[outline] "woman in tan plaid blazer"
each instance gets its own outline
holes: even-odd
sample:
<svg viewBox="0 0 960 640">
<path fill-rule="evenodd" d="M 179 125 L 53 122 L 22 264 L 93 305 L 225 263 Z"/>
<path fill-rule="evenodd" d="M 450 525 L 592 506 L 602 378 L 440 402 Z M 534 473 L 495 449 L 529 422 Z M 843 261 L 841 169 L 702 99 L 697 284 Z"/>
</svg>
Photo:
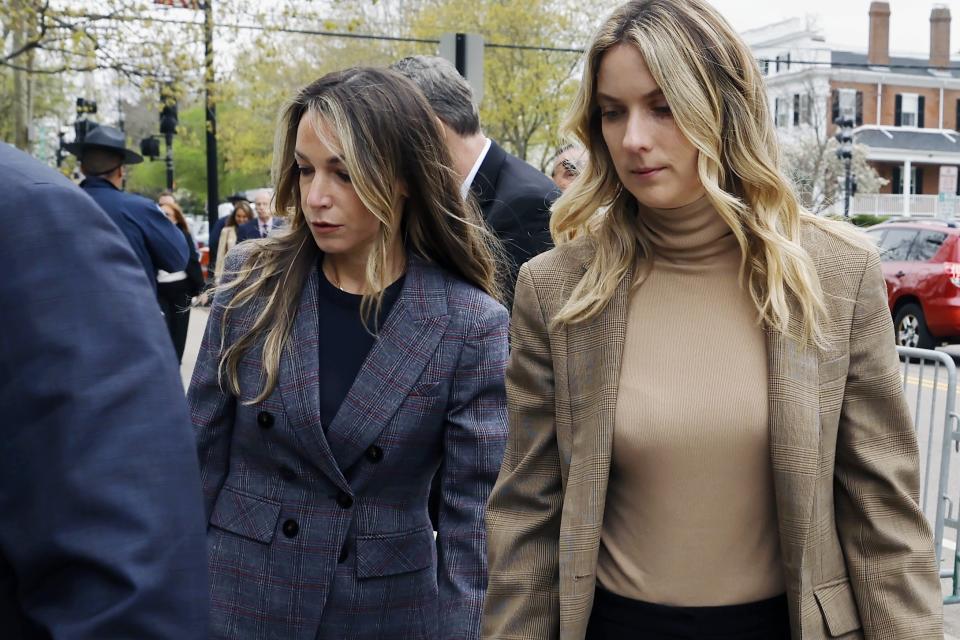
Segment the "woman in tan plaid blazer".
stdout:
<svg viewBox="0 0 960 640">
<path fill-rule="evenodd" d="M 759 68 L 748 47 L 704 0 L 637 0 L 617 9 L 601 27 L 586 55 L 582 85 L 566 125 L 589 151 L 589 165 L 555 205 L 551 228 L 557 247 L 522 266 L 516 288 L 507 389 L 511 430 L 499 478 L 487 506 L 489 573 L 481 636 L 492 639 L 729 638 L 860 639 L 942 638 L 941 594 L 929 528 L 918 506 L 918 451 L 903 393 L 877 252 L 852 227 L 816 218 L 803 210 L 779 167 L 779 152 Z M 724 348 L 722 332 L 682 367 L 665 361 L 662 341 L 682 351 L 690 324 L 708 332 L 746 305 L 748 312 L 731 333 L 751 346 L 754 366 L 739 370 L 754 379 L 759 404 L 757 495 L 769 497 L 768 521 L 737 522 L 738 507 L 756 507 L 737 493 L 717 494 L 715 530 L 748 532 L 774 551 L 765 558 L 747 556 L 738 569 L 761 586 L 752 598 L 738 594 L 738 578 L 714 573 L 643 573 L 661 559 L 613 552 L 609 546 L 620 539 L 653 552 L 644 532 L 675 533 L 678 546 L 692 539 L 680 524 L 691 519 L 680 503 L 656 521 L 611 519 L 611 504 L 645 507 L 643 484 L 628 484 L 643 473 L 623 460 L 623 444 L 664 426 L 652 420 L 630 433 L 628 405 L 644 418 L 655 411 L 647 405 L 733 407 L 731 423 L 749 394 L 720 397 L 718 389 L 733 388 L 712 371 L 711 354 L 742 355 Z M 677 286 L 652 305 L 650 294 L 669 277 L 689 278 L 689 272 L 660 259 L 684 239 L 660 233 L 688 214 L 720 232 L 712 242 L 736 256 L 727 282 L 735 293 L 706 305 Z M 728 559 L 709 525 L 688 554 L 695 563 L 701 553 L 721 567 Z M 633 330 L 680 299 L 690 307 L 661 320 L 655 340 Z M 679 586 L 677 597 L 642 598 L 608 578 L 622 565 L 641 595 Z M 694 383 L 651 396 L 644 387 L 662 389 L 656 366 L 688 377 Z M 711 425 L 698 422 L 677 449 L 701 453 Z M 667 467 L 658 479 L 667 495 L 684 495 L 686 476 Z M 647 440 L 643 465 L 657 467 L 660 450 Z M 633 371 L 648 372 L 639 385 L 623 388 L 624 376 Z M 709 478 L 689 494 L 713 496 Z M 660 549 L 668 559 L 678 554 L 668 542 Z M 719 619 L 725 635 L 710 626 Z M 699 595 L 686 600 L 683 587 Z"/>
</svg>

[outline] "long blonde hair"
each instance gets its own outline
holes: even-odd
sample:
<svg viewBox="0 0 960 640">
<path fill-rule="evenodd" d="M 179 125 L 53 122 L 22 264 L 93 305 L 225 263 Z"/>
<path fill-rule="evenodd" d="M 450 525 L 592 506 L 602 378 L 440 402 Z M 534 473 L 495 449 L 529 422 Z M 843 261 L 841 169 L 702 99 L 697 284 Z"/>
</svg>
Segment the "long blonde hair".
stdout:
<svg viewBox="0 0 960 640">
<path fill-rule="evenodd" d="M 779 150 L 760 70 L 749 48 L 716 10 L 702 0 L 636 0 L 619 7 L 601 26 L 586 53 L 582 82 L 564 126 L 591 152 L 582 178 L 571 186 L 555 204 L 550 229 L 557 245 L 585 235 L 592 239 L 595 251 L 586 273 L 553 321 L 564 325 L 582 322 L 600 312 L 638 259 L 649 261 L 653 248 L 636 221 L 637 203 L 630 193 L 622 187 L 602 135 L 596 95 L 597 76 L 604 53 L 620 44 L 636 47 L 664 95 L 682 133 L 699 150 L 698 174 L 708 199 L 733 232 L 742 251 L 740 278 L 745 281 L 762 321 L 800 341 L 824 344 L 823 328 L 826 311 L 822 291 L 812 259 L 800 245 L 801 221 L 810 221 L 858 244 L 865 242 L 851 226 L 818 219 L 802 209 L 791 185 L 779 168 Z"/>
<path fill-rule="evenodd" d="M 353 68 L 330 73 L 304 88 L 281 112 L 275 143 L 273 174 L 275 186 L 274 215 L 290 215 L 288 230 L 278 236 L 254 241 L 245 262 L 234 274 L 228 274 L 221 288 L 235 291 L 223 311 L 219 376 L 234 395 L 241 395 L 237 370 L 244 355 L 263 339 L 263 387 L 250 404 L 264 400 L 276 386 L 281 354 L 298 309 L 303 285 L 315 267 L 320 254 L 304 215 L 294 154 L 298 126 L 303 117 L 314 118 L 315 129 L 321 119 L 337 139 L 346 166 L 359 199 L 381 224 L 367 262 L 365 292 L 361 306 L 361 321 L 377 317 L 385 288 L 390 284 L 391 249 L 399 239 L 405 251 L 438 266 L 499 299 L 492 248 L 494 241 L 481 220 L 478 208 L 460 198 L 458 182 L 438 123 L 425 99 L 412 82 L 394 71 L 372 68 Z M 246 306 L 257 315 L 251 330 L 226 346 L 227 317 Z M 407 196 L 402 207 L 397 206 L 405 189 Z"/>
</svg>

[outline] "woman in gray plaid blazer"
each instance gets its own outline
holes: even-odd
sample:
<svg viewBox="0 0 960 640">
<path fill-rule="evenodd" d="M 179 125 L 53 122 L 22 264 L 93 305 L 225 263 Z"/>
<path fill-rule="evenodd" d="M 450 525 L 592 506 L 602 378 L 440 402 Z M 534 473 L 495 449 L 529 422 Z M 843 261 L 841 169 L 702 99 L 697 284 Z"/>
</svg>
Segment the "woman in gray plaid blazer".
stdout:
<svg viewBox="0 0 960 640">
<path fill-rule="evenodd" d="M 486 578 L 484 507 L 501 462 L 506 433 L 504 370 L 507 354 L 507 314 L 497 297 L 494 263 L 477 210 L 463 200 L 435 116 L 413 83 L 392 71 L 351 69 L 327 75 L 302 90 L 283 112 L 275 155 L 275 215 L 291 215 L 286 233 L 240 244 L 228 254 L 224 281 L 217 290 L 189 393 L 207 508 L 212 638 L 295 640 L 476 638 Z M 431 480 L 440 469 L 441 503 L 436 539 L 426 509 Z"/>
<path fill-rule="evenodd" d="M 551 228 L 557 247 L 522 266 L 514 298 L 507 386 L 510 433 L 501 472 L 487 508 L 490 573 L 481 636 L 516 640 L 844 639 L 942 639 L 941 595 L 930 530 L 918 505 L 918 451 L 901 385 L 890 314 L 876 250 L 848 225 L 819 219 L 804 211 L 779 167 L 777 143 L 761 73 L 749 48 L 706 0 L 637 0 L 620 7 L 602 25 L 586 53 L 582 83 L 567 126 L 590 152 L 587 166 L 554 206 Z"/>
</svg>

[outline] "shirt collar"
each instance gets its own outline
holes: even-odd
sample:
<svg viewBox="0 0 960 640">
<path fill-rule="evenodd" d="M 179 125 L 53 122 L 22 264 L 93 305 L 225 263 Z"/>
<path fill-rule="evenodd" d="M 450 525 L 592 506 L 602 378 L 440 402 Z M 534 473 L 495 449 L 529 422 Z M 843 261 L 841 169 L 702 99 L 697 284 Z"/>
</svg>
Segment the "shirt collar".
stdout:
<svg viewBox="0 0 960 640">
<path fill-rule="evenodd" d="M 470 192 L 470 188 L 490 148 L 492 143 L 491 139 L 487 138 L 484 146 L 477 158 L 471 170 L 462 184 L 460 189 L 461 197 L 465 200 Z"/>
</svg>

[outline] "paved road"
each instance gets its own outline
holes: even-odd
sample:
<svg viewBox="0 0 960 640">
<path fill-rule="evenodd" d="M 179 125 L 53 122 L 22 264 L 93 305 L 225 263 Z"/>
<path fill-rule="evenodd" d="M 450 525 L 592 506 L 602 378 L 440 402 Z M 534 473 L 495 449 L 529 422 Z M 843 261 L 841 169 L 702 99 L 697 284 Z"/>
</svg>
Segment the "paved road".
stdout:
<svg viewBox="0 0 960 640">
<path fill-rule="evenodd" d="M 931 471 L 923 484 L 928 516 L 932 521 L 935 513 L 939 463 L 942 440 L 939 436 L 942 432 L 946 391 L 945 376 L 942 372 L 935 381 L 932 368 L 913 365 L 907 371 L 906 396 L 913 412 L 917 406 L 921 407 L 918 441 L 920 446 L 922 468 L 930 467 Z M 208 309 L 194 308 L 191 313 L 187 343 L 181 367 L 181 374 L 185 388 L 188 386 L 208 316 Z M 960 455 L 954 451 L 952 460 L 948 494 L 954 501 L 955 516 L 960 510 Z M 945 640 L 960 640 L 960 604 L 945 607 Z M 943 557 L 951 560 L 955 548 L 956 532 L 947 530 Z M 950 593 L 952 586 L 951 581 L 943 580 L 944 594 Z M 930 424 L 934 425 L 934 437 L 930 438 Z M 931 456 L 927 460 L 928 449 Z M 959 347 L 956 355 L 960 355 Z"/>
</svg>

